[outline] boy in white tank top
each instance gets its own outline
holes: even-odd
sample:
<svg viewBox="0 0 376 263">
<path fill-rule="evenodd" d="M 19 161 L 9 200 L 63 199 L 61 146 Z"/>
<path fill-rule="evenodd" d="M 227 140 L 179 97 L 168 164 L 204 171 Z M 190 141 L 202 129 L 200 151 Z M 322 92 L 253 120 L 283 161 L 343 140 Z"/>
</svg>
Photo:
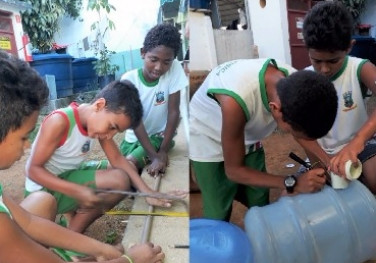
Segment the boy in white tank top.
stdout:
<svg viewBox="0 0 376 263">
<path fill-rule="evenodd" d="M 0 262 L 4 263 L 19 262 L 38 263 L 42 262 L 57 263 L 65 262 L 49 250 L 50 247 L 58 247 L 79 252 L 93 257 L 96 261 L 118 263 L 144 263 L 162 261 L 164 257 L 160 247 L 149 244 L 136 245 L 125 252 L 121 249 L 98 241 L 60 226 L 49 220 L 54 220 L 56 205 L 54 197 L 47 192 L 34 192 L 19 204 L 12 200 L 3 190 L 0 185 L 0 243 Z M 0 118 L 2 122 L 0 129 L 0 170 L 7 169 L 24 154 L 24 149 L 28 147 L 28 139 L 35 126 L 41 107 L 48 101 L 48 90 L 47 86 L 37 73 L 25 62 L 9 56 L 6 52 L 0 51 Z M 48 219 L 35 216 L 25 210 L 29 203 L 44 203 Z"/>
<path fill-rule="evenodd" d="M 376 166 L 376 142 L 374 138 L 376 129 L 376 112 L 368 116 L 366 105 L 367 90 L 376 93 L 376 68 L 372 63 L 365 59 L 348 56 L 354 44 L 352 39 L 353 27 L 353 19 L 346 7 L 342 5 L 340 1 L 327 1 L 316 4 L 306 15 L 303 25 L 303 35 L 312 65 L 309 69 L 314 70 L 330 78 L 336 89 L 338 97 L 338 109 L 336 119 L 333 126 L 326 136 L 316 141 L 298 140 L 305 149 L 312 163 L 319 161 L 333 172 L 340 175 L 345 176 L 345 164 L 349 159 L 355 164 L 358 158 L 363 164 L 363 173 L 360 179 L 375 195 L 376 191 L 376 178 L 375 174 Z"/>
</svg>

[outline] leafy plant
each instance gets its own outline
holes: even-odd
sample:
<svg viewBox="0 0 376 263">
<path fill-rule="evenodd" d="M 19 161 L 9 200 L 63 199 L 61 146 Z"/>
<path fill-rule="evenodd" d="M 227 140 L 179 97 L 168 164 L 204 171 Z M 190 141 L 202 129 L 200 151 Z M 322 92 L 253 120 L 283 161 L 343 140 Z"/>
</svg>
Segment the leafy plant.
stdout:
<svg viewBox="0 0 376 263">
<path fill-rule="evenodd" d="M 111 55 L 116 53 L 116 52 L 108 50 L 105 44 L 103 49 L 99 51 L 99 59 L 93 62 L 94 66 L 94 68 L 99 76 L 113 75 L 119 70 L 119 66 L 117 65 L 112 64 L 110 60 L 111 59 Z"/>
<path fill-rule="evenodd" d="M 353 16 L 354 22 L 358 21 L 359 16 L 360 16 L 364 9 L 366 0 L 338 0 L 344 4 L 351 14 Z"/>
<path fill-rule="evenodd" d="M 32 8 L 22 12 L 21 11 L 23 27 L 25 31 L 29 36 L 32 45 L 43 53 L 45 53 L 50 50 L 54 41 L 54 35 L 59 29 L 59 19 L 66 13 L 74 19 L 78 17 L 82 4 L 82 0 L 26 0 L 25 2 L 31 4 Z"/>
<path fill-rule="evenodd" d="M 98 19 L 91 26 L 91 30 L 94 31 L 96 30 L 96 38 L 92 47 L 94 49 L 94 53 L 98 56 L 99 54 L 98 60 L 93 62 L 95 69 L 99 77 L 104 76 L 110 75 L 114 75 L 120 67 L 117 65 L 113 65 L 110 60 L 112 54 L 116 52 L 108 50 L 103 40 L 108 29 L 109 30 L 115 30 L 115 25 L 113 21 L 109 19 L 107 15 L 112 11 L 110 10 L 116 11 L 116 9 L 113 5 L 109 4 L 109 0 L 89 0 L 88 5 L 88 9 L 96 12 Z M 105 24 L 102 23 L 105 22 Z"/>
</svg>

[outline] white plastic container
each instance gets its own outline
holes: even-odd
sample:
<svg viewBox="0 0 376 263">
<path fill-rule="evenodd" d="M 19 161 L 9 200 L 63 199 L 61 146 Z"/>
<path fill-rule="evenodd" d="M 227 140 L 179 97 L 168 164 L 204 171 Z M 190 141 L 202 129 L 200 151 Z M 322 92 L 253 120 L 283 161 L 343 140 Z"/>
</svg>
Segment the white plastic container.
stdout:
<svg viewBox="0 0 376 263">
<path fill-rule="evenodd" d="M 338 190 L 325 186 L 323 190 L 314 194 L 302 194 L 290 197 L 286 196 L 268 206 L 251 208 L 247 213 L 245 219 L 245 228 L 251 243 L 253 254 L 253 263 L 359 263 L 376 258 L 376 200 L 369 190 L 357 180 L 350 182 L 346 189 Z"/>
</svg>

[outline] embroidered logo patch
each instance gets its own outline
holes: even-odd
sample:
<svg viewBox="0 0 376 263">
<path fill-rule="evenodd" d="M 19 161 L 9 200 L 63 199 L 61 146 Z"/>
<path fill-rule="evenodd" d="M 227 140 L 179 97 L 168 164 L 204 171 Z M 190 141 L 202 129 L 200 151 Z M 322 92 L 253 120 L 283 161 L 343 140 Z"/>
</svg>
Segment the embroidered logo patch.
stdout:
<svg viewBox="0 0 376 263">
<path fill-rule="evenodd" d="M 155 94 L 156 98 L 154 106 L 155 105 L 160 105 L 165 103 L 165 99 L 164 92 L 162 91 L 160 91 Z"/>
<path fill-rule="evenodd" d="M 348 91 L 348 92 L 343 93 L 344 105 L 345 109 L 344 107 L 343 111 L 349 111 L 356 108 L 357 106 L 354 102 L 352 96 L 352 91 Z"/>
<path fill-rule="evenodd" d="M 83 145 L 81 149 L 81 151 L 83 154 L 87 153 L 90 149 L 90 141 L 88 141 L 90 140 L 86 141 Z"/>
</svg>

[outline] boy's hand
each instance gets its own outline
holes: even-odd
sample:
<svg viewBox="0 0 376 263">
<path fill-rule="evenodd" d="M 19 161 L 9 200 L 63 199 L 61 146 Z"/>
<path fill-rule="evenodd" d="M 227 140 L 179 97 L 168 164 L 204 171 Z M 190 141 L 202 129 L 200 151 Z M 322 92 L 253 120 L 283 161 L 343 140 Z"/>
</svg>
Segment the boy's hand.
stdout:
<svg viewBox="0 0 376 263">
<path fill-rule="evenodd" d="M 150 175 L 155 176 L 156 176 L 160 174 L 164 174 L 168 165 L 168 154 L 164 152 L 160 151 L 162 152 L 158 152 L 156 157 L 153 159 L 151 163 L 147 169 L 147 171 Z"/>
<path fill-rule="evenodd" d="M 157 263 L 162 262 L 165 257 L 165 255 L 162 251 L 161 247 L 150 242 L 148 242 L 144 244 L 138 244 L 131 247 L 126 251 L 126 254 L 132 259 L 134 263 Z"/>
<path fill-rule="evenodd" d="M 349 160 L 353 161 L 352 162 L 352 163 L 357 164 L 358 160 L 358 154 L 364 150 L 364 145 L 363 143 L 353 140 L 348 144 L 330 160 L 330 171 L 338 175 L 345 177 L 345 163 Z"/>
<path fill-rule="evenodd" d="M 319 191 L 324 187 L 326 181 L 325 170 L 322 168 L 314 168 L 316 169 L 309 170 L 305 173 L 298 177 L 297 186 L 296 184 L 295 190 L 296 192 L 303 193 L 311 193 Z"/>
<path fill-rule="evenodd" d="M 108 260 L 115 259 L 121 257 L 122 254 L 124 254 L 124 249 L 122 245 L 123 244 L 119 244 L 114 246 L 106 244 L 103 244 L 103 248 L 100 252 L 100 254 L 96 256 L 96 260 L 99 262 Z"/>
<path fill-rule="evenodd" d="M 77 193 L 73 196 L 77 201 L 79 204 L 81 208 L 93 208 L 97 206 L 102 202 L 100 195 L 95 194 L 95 192 L 91 188 L 84 186 L 83 185 Z"/>
<path fill-rule="evenodd" d="M 170 208 L 172 205 L 173 200 L 163 199 L 159 199 L 147 197 L 146 200 L 149 205 L 164 207 Z M 187 191 L 179 190 L 175 190 L 167 192 L 167 194 L 175 196 L 181 198 L 185 198 L 188 194 L 188 192 Z M 155 192 L 153 193 L 157 194 L 160 192 Z"/>
</svg>

